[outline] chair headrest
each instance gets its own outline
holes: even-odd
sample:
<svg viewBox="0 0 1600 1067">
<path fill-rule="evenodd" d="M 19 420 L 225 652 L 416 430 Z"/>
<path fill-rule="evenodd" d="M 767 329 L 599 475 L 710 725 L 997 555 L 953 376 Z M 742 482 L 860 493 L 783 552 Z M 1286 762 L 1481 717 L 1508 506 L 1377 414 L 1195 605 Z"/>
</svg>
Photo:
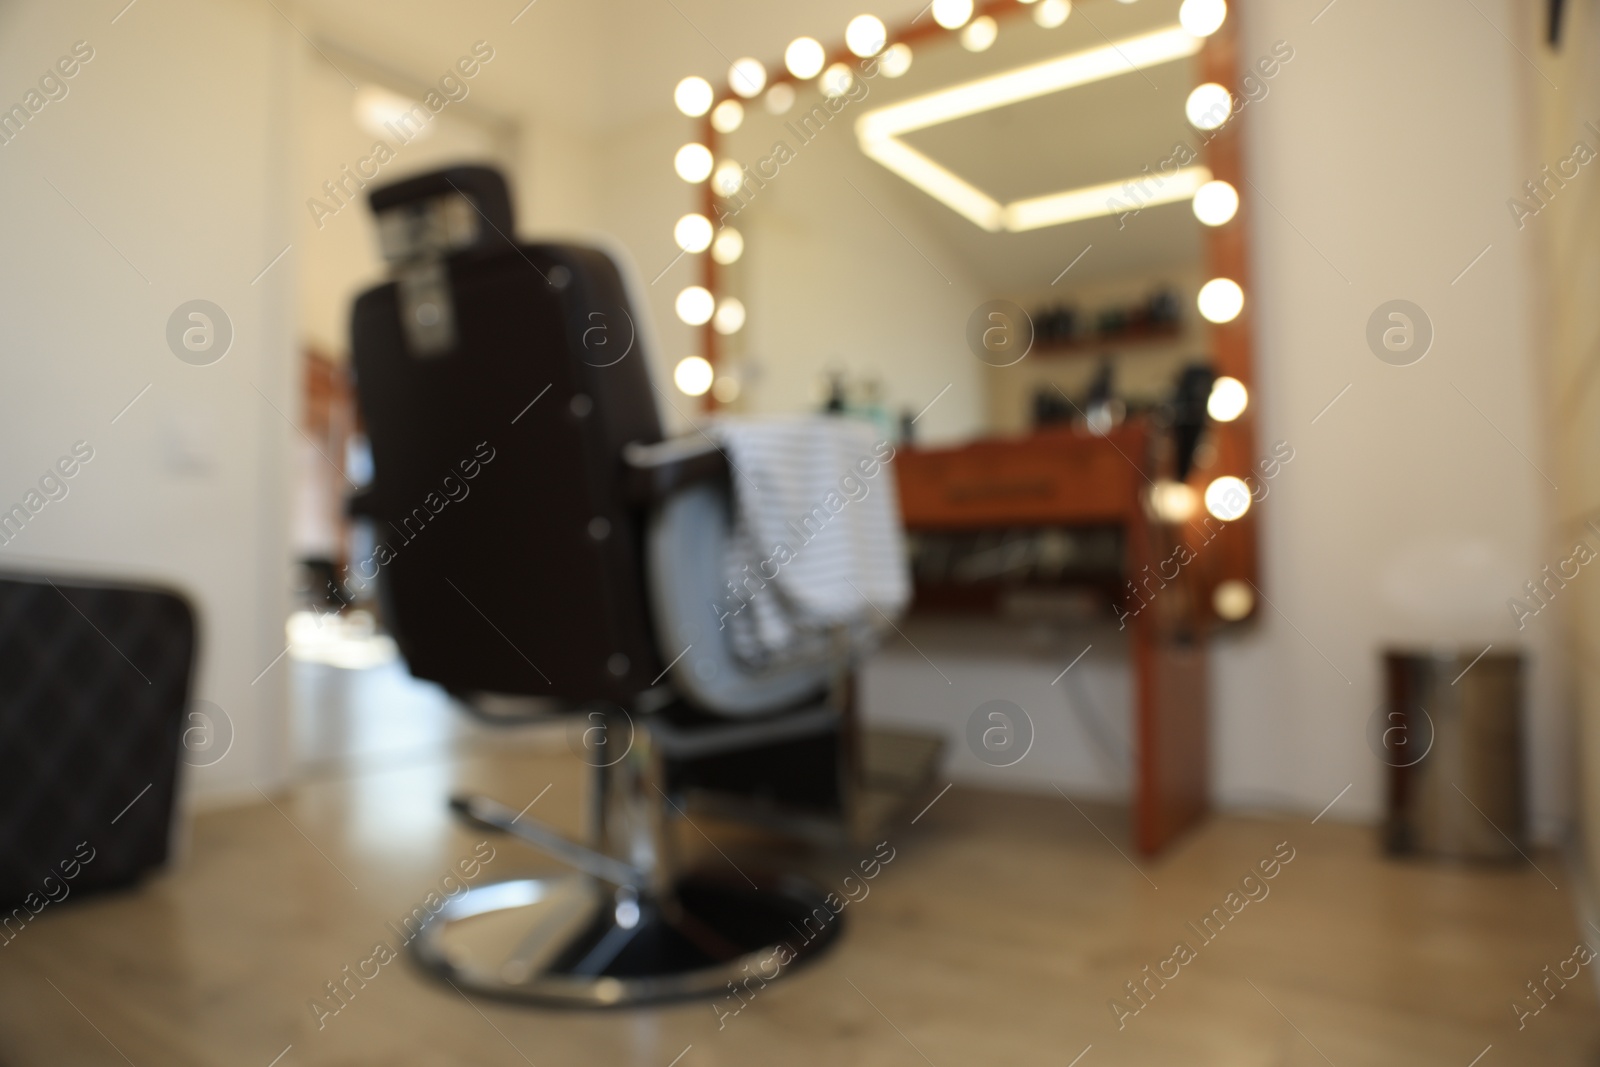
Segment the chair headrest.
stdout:
<svg viewBox="0 0 1600 1067">
<path fill-rule="evenodd" d="M 500 172 L 487 166 L 457 166 L 410 178 L 371 191 L 368 202 L 377 219 L 382 255 L 393 265 L 514 240 L 514 220 L 508 184 Z"/>
</svg>

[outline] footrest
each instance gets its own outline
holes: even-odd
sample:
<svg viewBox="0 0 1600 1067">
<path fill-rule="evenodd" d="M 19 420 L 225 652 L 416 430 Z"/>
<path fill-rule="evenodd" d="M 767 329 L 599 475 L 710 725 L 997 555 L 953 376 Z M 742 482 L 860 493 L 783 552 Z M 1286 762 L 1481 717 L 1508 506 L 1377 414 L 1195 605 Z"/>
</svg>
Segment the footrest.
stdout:
<svg viewBox="0 0 1600 1067">
<path fill-rule="evenodd" d="M 820 704 L 772 716 L 755 719 L 720 719 L 692 717 L 667 711 L 657 714 L 650 723 L 652 734 L 664 757 L 670 760 L 699 759 L 827 734 L 838 729 L 841 717 L 832 705 Z"/>
<path fill-rule="evenodd" d="M 586 874 L 616 886 L 642 891 L 649 883 L 647 875 L 637 867 L 572 841 L 540 821 L 529 818 L 489 798 L 475 795 L 451 797 L 450 808 L 468 822 L 490 830 L 509 834 Z"/>
</svg>

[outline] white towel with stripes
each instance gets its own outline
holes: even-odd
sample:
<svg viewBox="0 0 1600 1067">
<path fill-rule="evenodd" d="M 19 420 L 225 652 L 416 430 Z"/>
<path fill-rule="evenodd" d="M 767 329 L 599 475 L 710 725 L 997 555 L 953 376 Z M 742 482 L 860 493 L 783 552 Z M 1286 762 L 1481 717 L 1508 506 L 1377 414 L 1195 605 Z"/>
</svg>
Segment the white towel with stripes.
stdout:
<svg viewBox="0 0 1600 1067">
<path fill-rule="evenodd" d="M 840 416 L 718 420 L 714 434 L 732 464 L 733 527 L 726 570 L 727 584 L 716 610 L 737 656 L 754 667 L 766 667 L 826 655 L 833 636 L 842 626 L 858 648 L 868 643 L 909 603 L 910 584 L 893 470 L 894 446 L 878 438 L 873 425 Z"/>
</svg>

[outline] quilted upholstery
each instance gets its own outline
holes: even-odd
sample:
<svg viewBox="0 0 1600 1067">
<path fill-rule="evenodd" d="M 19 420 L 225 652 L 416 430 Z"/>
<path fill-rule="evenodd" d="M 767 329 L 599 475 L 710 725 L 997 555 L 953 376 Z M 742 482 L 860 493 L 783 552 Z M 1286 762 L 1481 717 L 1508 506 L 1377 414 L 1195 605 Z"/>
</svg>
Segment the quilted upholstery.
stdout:
<svg viewBox="0 0 1600 1067">
<path fill-rule="evenodd" d="M 127 883 L 166 859 L 183 715 L 188 702 L 196 632 L 194 613 L 182 597 L 156 589 L 81 582 L 61 576 L 0 575 L 0 908 L 9 912 L 32 892 L 44 897 L 46 876 L 61 877 L 61 863 L 92 854 L 78 845 L 86 841 L 94 856 L 69 884 L 70 894 Z"/>
</svg>

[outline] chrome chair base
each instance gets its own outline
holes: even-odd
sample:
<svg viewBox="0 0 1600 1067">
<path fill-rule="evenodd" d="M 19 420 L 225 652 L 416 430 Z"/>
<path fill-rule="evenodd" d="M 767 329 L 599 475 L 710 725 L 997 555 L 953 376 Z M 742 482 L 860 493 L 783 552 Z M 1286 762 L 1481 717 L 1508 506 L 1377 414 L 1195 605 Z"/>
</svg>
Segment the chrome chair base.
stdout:
<svg viewBox="0 0 1600 1067">
<path fill-rule="evenodd" d="M 729 1002 L 735 1010 L 750 994 L 817 956 L 838 939 L 844 918 L 827 907 L 823 890 L 797 878 L 758 880 L 691 875 L 679 880 L 669 901 L 661 902 L 579 873 L 542 879 L 521 879 L 481 885 L 445 904 L 410 944 L 421 966 L 468 992 L 559 1007 L 611 1007 L 720 995 L 740 997 Z"/>
</svg>

